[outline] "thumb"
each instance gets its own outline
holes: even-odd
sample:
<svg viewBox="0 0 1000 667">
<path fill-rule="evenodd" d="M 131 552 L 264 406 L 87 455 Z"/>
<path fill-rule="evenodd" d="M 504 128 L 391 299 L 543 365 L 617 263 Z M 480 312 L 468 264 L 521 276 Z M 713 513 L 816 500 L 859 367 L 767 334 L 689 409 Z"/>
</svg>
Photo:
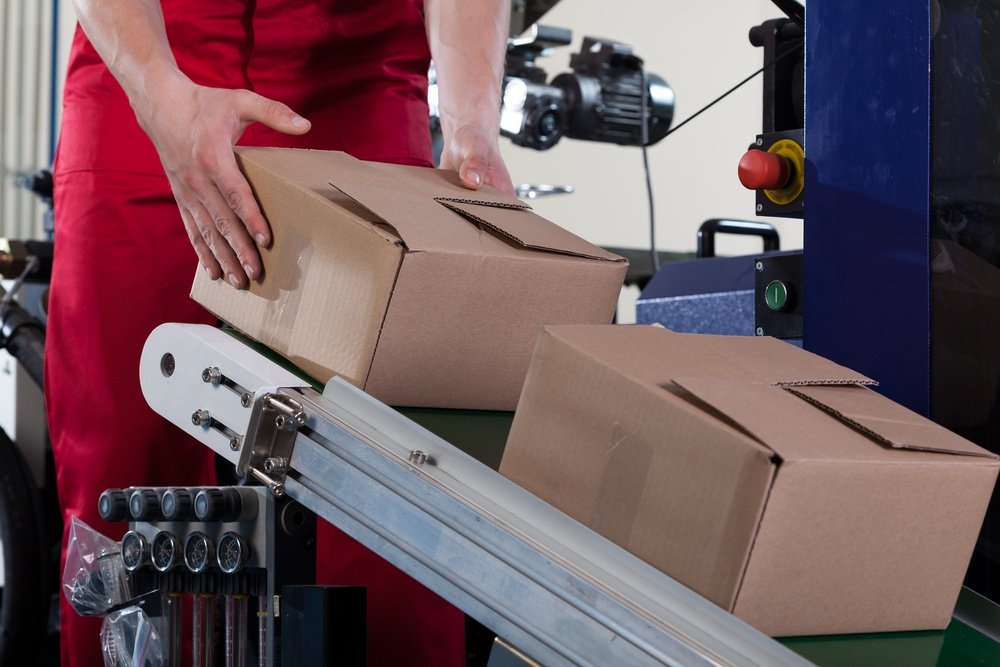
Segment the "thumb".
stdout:
<svg viewBox="0 0 1000 667">
<path fill-rule="evenodd" d="M 458 170 L 460 179 L 465 187 L 474 190 L 478 189 L 483 183 L 486 170 L 479 160 L 474 157 L 466 157 L 462 162 Z"/>
<path fill-rule="evenodd" d="M 243 121 L 247 123 L 257 121 L 275 130 L 286 134 L 299 135 L 304 134 L 310 130 L 312 124 L 307 119 L 299 115 L 283 103 L 266 98 L 250 91 L 246 91 L 241 103 L 240 114 Z"/>
</svg>

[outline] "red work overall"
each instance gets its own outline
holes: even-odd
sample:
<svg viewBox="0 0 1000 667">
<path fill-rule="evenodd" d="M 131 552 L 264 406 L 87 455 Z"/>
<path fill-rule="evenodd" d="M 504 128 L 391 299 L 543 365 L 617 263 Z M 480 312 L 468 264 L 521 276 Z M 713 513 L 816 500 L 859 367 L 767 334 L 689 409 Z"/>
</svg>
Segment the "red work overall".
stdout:
<svg viewBox="0 0 1000 667">
<path fill-rule="evenodd" d="M 100 521 L 95 507 L 104 488 L 137 485 L 199 485 L 213 481 L 210 450 L 187 438 L 146 406 L 137 380 L 140 351 L 149 332 L 163 321 L 214 323 L 214 319 L 187 297 L 197 264 L 153 145 L 138 126 L 124 93 L 80 30 L 73 41 L 65 92 L 65 110 L 55 169 L 56 253 L 51 292 L 46 358 L 46 391 L 63 517 L 77 516 L 103 533 L 119 538 L 125 527 Z M 425 83 L 429 56 L 419 0 L 161 0 L 167 31 L 179 66 L 194 82 L 220 88 L 246 88 L 283 102 L 312 121 L 312 131 L 301 137 L 284 136 L 258 124 L 249 127 L 240 144 L 340 149 L 364 159 L 431 165 Z M 320 530 L 317 558 L 319 582 L 368 586 L 369 665 L 460 665 L 464 663 L 463 618 L 461 613 L 326 523 Z M 80 617 L 62 601 L 63 665 L 101 665 L 98 621 Z"/>
</svg>

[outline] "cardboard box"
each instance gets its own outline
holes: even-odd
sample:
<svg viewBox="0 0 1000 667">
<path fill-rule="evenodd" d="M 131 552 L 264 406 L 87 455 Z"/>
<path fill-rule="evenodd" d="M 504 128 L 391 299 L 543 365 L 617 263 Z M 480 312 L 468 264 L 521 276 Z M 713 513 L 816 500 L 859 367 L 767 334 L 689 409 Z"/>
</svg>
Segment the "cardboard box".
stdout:
<svg viewBox="0 0 1000 667">
<path fill-rule="evenodd" d="M 262 251 L 264 278 L 245 292 L 198 272 L 190 296 L 221 319 L 278 352 L 322 382 L 337 374 L 391 405 L 511 410 L 515 407 L 540 324 L 611 322 L 627 266 L 625 260 L 593 245 L 532 213 L 524 203 L 486 187 L 474 192 L 461 186 L 455 172 L 363 162 L 342 153 L 268 148 L 240 148 L 236 156 L 273 230 L 272 249 Z"/>
<path fill-rule="evenodd" d="M 870 390 L 870 379 L 775 339 L 684 334 L 646 326 L 548 326 L 539 338 L 502 462 L 501 473 L 767 634 L 798 635 L 943 628 L 948 625 L 1000 466 L 997 457 Z"/>
</svg>

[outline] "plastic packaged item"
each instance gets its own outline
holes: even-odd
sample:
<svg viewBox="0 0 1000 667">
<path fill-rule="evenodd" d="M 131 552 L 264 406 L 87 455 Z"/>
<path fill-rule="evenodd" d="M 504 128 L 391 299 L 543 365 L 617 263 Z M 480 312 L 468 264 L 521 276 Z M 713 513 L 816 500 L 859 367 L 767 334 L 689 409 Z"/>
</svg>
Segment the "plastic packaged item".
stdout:
<svg viewBox="0 0 1000 667">
<path fill-rule="evenodd" d="M 64 594 L 76 612 L 84 616 L 104 616 L 115 607 L 127 601 L 130 597 L 128 581 L 121 556 L 119 543 L 97 532 L 85 523 L 74 517 L 71 522 L 62 582 Z"/>
<path fill-rule="evenodd" d="M 101 644 L 105 667 L 160 667 L 165 664 L 161 638 L 151 620 L 140 607 L 127 607 L 107 615 L 102 623 L 101 634 Z"/>
</svg>

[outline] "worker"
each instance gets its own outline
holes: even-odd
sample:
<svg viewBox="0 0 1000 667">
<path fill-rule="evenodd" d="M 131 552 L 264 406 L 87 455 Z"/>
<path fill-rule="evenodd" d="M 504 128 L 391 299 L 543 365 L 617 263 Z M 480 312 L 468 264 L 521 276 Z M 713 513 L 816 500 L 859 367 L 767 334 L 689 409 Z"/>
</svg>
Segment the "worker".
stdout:
<svg viewBox="0 0 1000 667">
<path fill-rule="evenodd" d="M 48 320 L 45 387 L 60 501 L 66 526 L 74 515 L 104 533 L 118 538 L 123 528 L 101 521 L 95 509 L 100 492 L 109 487 L 211 484 L 214 479 L 211 453 L 149 410 L 137 382 L 140 351 L 150 331 L 163 322 L 215 323 L 213 318 L 187 297 L 196 266 L 242 290 L 263 277 L 259 249 L 270 245 L 272 235 L 234 158 L 233 144 L 337 149 L 367 160 L 432 166 L 426 88 L 430 54 L 438 72 L 444 148 L 440 166 L 456 169 L 467 188 L 488 184 L 514 192 L 497 145 L 500 85 L 509 17 L 509 0 L 214 0 L 74 0 L 80 24 L 70 52 L 61 135 L 55 165 L 56 248 Z M 464 665 L 464 615 L 326 523 L 318 535 L 319 582 L 368 586 L 369 665 Z M 63 601 L 61 662 L 65 665 L 101 665 L 98 622 L 77 616 Z"/>
</svg>

